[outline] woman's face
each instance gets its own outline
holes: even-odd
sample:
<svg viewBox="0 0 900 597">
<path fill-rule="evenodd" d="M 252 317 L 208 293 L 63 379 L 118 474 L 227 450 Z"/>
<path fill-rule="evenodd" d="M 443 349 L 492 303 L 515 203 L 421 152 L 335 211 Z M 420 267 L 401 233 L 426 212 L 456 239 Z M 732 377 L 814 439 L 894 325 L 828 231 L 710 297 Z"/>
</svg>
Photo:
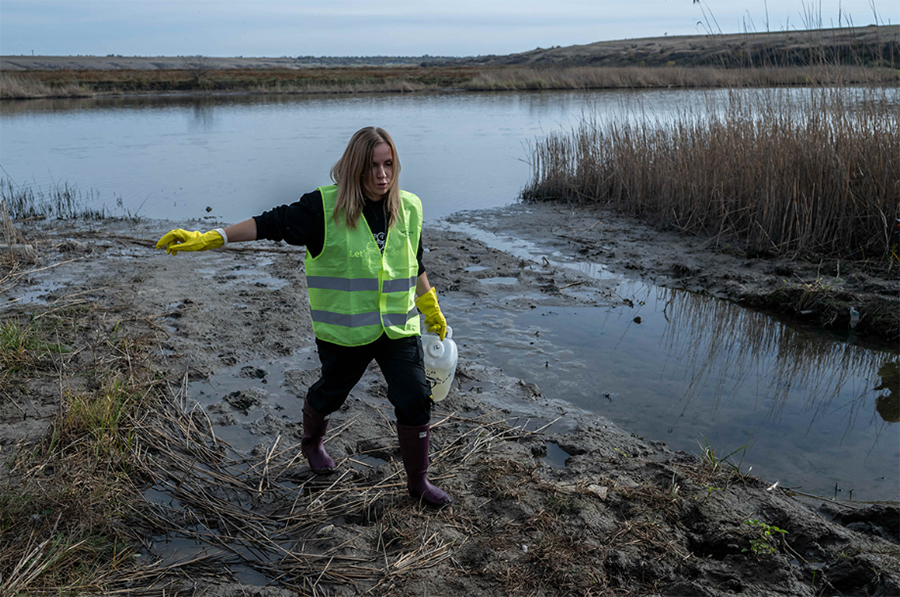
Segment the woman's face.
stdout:
<svg viewBox="0 0 900 597">
<path fill-rule="evenodd" d="M 374 201 L 379 201 L 383 199 L 391 185 L 393 174 L 393 158 L 390 146 L 386 143 L 381 143 L 374 148 L 371 162 L 368 173 L 365 179 L 364 188 L 367 197 Z"/>
</svg>

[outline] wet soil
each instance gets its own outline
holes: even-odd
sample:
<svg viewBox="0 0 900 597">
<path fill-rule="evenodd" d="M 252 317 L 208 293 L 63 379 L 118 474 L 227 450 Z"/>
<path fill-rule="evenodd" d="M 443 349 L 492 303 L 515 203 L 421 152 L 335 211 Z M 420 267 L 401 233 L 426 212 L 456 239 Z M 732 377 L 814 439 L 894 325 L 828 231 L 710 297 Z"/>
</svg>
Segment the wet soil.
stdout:
<svg viewBox="0 0 900 597">
<path fill-rule="evenodd" d="M 200 568 L 181 567 L 183 594 L 240 595 L 355 594 L 428 595 L 900 595 L 900 511 L 895 504 L 861 504 L 797 495 L 717 461 L 671 450 L 662 442 L 635 437 L 603 418 L 545 398 L 538 384 L 523 382 L 462 351 L 451 395 L 434 408 L 431 477 L 456 500 L 439 513 L 420 508 L 397 482 L 358 512 L 325 513 L 314 534 L 284 538 L 300 554 L 331 554 L 319 571 L 279 577 L 277 564 L 243 561 L 260 574 L 250 577 L 234 574 L 234 561 L 210 559 Z M 200 400 L 220 436 L 232 433 L 234 447 L 250 461 L 268 461 L 277 443 L 295 448 L 281 453 L 282 485 L 310 484 L 311 474 L 295 451 L 301 432 L 299 408 L 306 387 L 316 379 L 318 365 L 308 314 L 302 250 L 273 243 L 231 246 L 222 250 L 172 257 L 151 248 L 170 223 L 147 221 L 58 226 L 44 222 L 20 224 L 20 231 L 39 256 L 34 273 L 0 295 L 4 319 L 74 304 L 103 306 L 106 315 L 93 321 L 98 336 L 112 328 L 153 338 L 156 369 L 188 383 L 188 400 Z M 869 266 L 756 258 L 604 212 L 522 205 L 489 212 L 462 213 L 425 229 L 429 279 L 454 310 L 500 307 L 511 310 L 557 305 L 620 305 L 616 277 L 631 277 L 756 305 L 778 305 L 788 314 L 836 327 L 849 326 L 849 310 L 839 304 L 845 295 L 861 312 L 857 332 L 896 342 L 896 336 L 868 323 L 876 318 L 862 307 L 870 303 L 898 315 L 896 285 Z M 343 487 L 363 492 L 397 475 L 399 455 L 383 379 L 373 365 L 332 422 L 328 450 L 343 469 L 337 478 Z M 63 390 L 86 382 L 50 371 L 4 392 L 0 412 L 0 456 L 5 460 L 45 432 Z M 563 253 L 603 264 L 607 275 L 597 277 L 487 246 L 478 234 L 539 239 Z M 784 305 L 785 288 L 834 290 L 829 299 Z M 277 515 L 288 507 L 277 496 L 269 505 Z M 326 492 L 330 482 L 315 482 L 308 493 Z M 179 223 L 180 227 L 211 228 L 213 222 Z M 505 278 L 502 289 L 481 280 Z M 528 351 L 527 339 L 511 337 Z"/>
</svg>

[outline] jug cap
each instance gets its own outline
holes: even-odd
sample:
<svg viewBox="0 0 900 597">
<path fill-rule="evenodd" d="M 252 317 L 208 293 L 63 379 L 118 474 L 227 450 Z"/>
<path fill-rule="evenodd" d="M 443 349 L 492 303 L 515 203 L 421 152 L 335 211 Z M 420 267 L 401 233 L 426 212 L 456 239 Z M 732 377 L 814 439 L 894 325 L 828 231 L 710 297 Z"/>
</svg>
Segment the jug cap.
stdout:
<svg viewBox="0 0 900 597">
<path fill-rule="evenodd" d="M 438 335 L 429 332 L 429 339 L 423 344 L 425 344 L 424 348 L 427 354 L 432 358 L 439 358 L 444 354 L 445 350 L 444 341 L 441 341 Z M 446 331 L 445 340 L 452 338 L 452 329 L 448 324 Z"/>
<path fill-rule="evenodd" d="M 429 357 L 437 359 L 441 357 L 445 353 L 445 348 L 439 337 L 435 336 L 429 340 L 425 347 L 425 350 Z"/>
</svg>

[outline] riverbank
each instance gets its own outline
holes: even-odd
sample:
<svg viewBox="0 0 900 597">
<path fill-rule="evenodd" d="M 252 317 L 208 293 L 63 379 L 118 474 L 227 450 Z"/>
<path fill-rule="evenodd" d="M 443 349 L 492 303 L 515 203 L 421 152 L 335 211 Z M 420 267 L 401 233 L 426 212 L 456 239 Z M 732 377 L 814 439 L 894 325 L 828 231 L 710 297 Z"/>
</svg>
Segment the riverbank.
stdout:
<svg viewBox="0 0 900 597">
<path fill-rule="evenodd" d="M 729 35 L 678 36 L 601 42 L 582 46 L 557 47 L 501 56 L 455 57 L 263 57 L 157 56 L 0 56 L 0 99 L 112 96 L 154 93 L 223 93 L 324 94 L 396 93 L 456 90 L 479 91 L 512 90 L 723 88 L 806 86 L 895 85 L 900 77 L 895 67 L 900 59 L 900 26 L 876 26 Z"/>
<path fill-rule="evenodd" d="M 3 587 L 25 575 L 18 561 L 47 564 L 47 574 L 30 575 L 19 591 L 53 587 L 52 537 L 74 538 L 86 526 L 115 548 L 89 552 L 102 565 L 91 578 L 80 578 L 82 591 L 125 588 L 145 594 L 176 588 L 189 593 L 280 595 L 334 593 L 478 595 L 519 594 L 673 595 L 772 594 L 895 594 L 900 588 L 897 508 L 791 495 L 711 449 L 697 456 L 675 452 L 654 438 L 640 439 L 600 417 L 545 398 L 539 386 L 519 380 L 461 351 L 456 386 L 433 414 L 432 478 L 456 498 L 454 506 L 439 513 L 422 511 L 404 493 L 390 410 L 378 370 L 370 371 L 332 422 L 328 447 L 341 466 L 334 478 L 314 478 L 298 455 L 300 399 L 317 371 L 299 251 L 268 242 L 173 258 L 150 248 L 169 223 L 107 221 L 83 224 L 19 223 L 19 267 L 0 277 L 5 323 L 56 322 L 36 330 L 57 342 L 31 343 L 18 354 L 19 370 L 4 360 L 0 456 L 17 464 L 4 487 L 2 548 Z M 764 294 L 772 281 L 790 277 L 804 283 L 829 275 L 819 269 L 719 252 L 697 239 L 679 237 L 610 213 L 549 206 L 518 207 L 466 221 L 485 230 L 539 234 L 561 249 L 603 261 L 613 275 L 635 275 L 652 282 L 736 298 Z M 510 307 L 625 304 L 609 278 L 596 278 L 487 247 L 451 224 L 427 232 L 429 278 L 450 303 L 494 304 L 501 298 Z M 63 466 L 82 447 L 99 445 L 91 426 L 70 426 L 79 404 L 108 401 L 113 374 L 142 388 L 116 427 L 130 439 L 113 450 L 93 450 L 91 479 Z M 95 476 L 114 474 L 117 509 L 98 517 L 109 498 Z M 8 497 L 24 487 L 30 490 L 35 511 Z M 490 277 L 516 280 L 499 291 L 479 281 Z M 129 483 L 121 475 L 121 455 L 128 455 Z M 67 554 L 86 547 L 63 541 Z M 69 487 L 50 492 L 61 477 Z M 10 503 L 23 510 L 11 519 Z"/>
<path fill-rule="evenodd" d="M 529 66 L 426 66 L 312 68 L 300 70 L 274 69 L 246 70 L 204 70 L 199 72 L 188 69 L 162 70 L 50 70 L 0 73 L 0 99 L 15 100 L 25 99 L 123 96 L 145 94 L 200 94 L 233 93 L 306 95 L 339 94 L 396 93 L 443 91 L 581 90 L 689 89 L 871 85 L 895 85 L 900 77 L 895 69 L 847 66 L 779 67 L 724 69 L 706 66 L 682 67 L 674 65 L 663 67 L 632 66 L 628 67 L 584 66 L 563 67 Z"/>
</svg>

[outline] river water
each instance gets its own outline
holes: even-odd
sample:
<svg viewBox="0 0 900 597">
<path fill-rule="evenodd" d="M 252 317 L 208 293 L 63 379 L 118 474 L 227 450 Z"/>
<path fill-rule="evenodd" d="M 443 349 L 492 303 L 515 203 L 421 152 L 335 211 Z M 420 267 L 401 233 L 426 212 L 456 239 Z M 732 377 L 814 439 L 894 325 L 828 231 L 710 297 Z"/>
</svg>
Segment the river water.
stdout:
<svg viewBox="0 0 900 597">
<path fill-rule="evenodd" d="M 400 151 L 402 187 L 422 197 L 427 227 L 458 211 L 512 205 L 531 176 L 529 144 L 545 133 L 575 127 L 586 113 L 616 120 L 651 118 L 663 121 L 675 115 L 721 108 L 728 92 L 664 90 L 637 92 L 452 93 L 315 97 L 237 95 L 0 102 L 0 177 L 15 187 L 30 187 L 42 194 L 64 184 L 80 188 L 87 206 L 152 218 L 235 222 L 294 199 L 321 184 L 352 133 L 362 126 L 379 125 L 391 132 Z M 708 441 L 719 456 L 748 444 L 743 464 L 762 476 L 821 495 L 867 500 L 897 500 L 900 493 L 900 401 L 897 350 L 862 346 L 851 335 L 833 336 L 789 327 L 771 318 L 708 298 L 624 281 L 618 292 L 640 306 L 641 326 L 633 325 L 634 312 L 614 309 L 538 309 L 520 315 L 487 309 L 453 327 L 506 372 L 539 384 L 547 395 L 605 415 L 628 431 L 698 454 Z M 538 331 L 543 349 L 529 351 L 503 345 L 501 330 L 512 328 Z M 508 239 L 483 239 L 534 256 L 542 249 Z M 573 262 L 569 265 L 602 273 L 602 265 Z"/>
</svg>

